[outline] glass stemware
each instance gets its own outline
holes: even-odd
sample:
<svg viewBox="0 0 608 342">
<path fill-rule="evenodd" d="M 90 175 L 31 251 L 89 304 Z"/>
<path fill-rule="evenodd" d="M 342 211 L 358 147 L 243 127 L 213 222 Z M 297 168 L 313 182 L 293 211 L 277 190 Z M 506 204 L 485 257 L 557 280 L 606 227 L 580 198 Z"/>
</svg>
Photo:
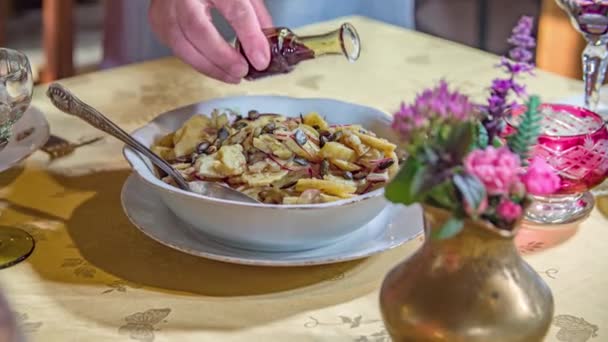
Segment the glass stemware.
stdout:
<svg viewBox="0 0 608 342">
<path fill-rule="evenodd" d="M 568 14 L 575 28 L 582 33 L 588 43 L 583 53 L 582 59 L 583 65 L 583 74 L 585 86 L 585 107 L 593 111 L 597 109 L 599 98 L 599 94 L 600 88 L 603 84 L 608 63 L 608 0 L 556 0 L 557 4 Z"/>
<path fill-rule="evenodd" d="M 594 197 L 588 192 L 604 181 L 608 176 L 608 131 L 602 118 L 597 114 L 586 109 L 568 105 L 544 104 L 540 107 L 542 117 L 541 126 L 541 134 L 536 145 L 531 149 L 530 158 L 540 157 L 546 161 L 560 177 L 560 186 L 557 192 L 550 196 L 534 196 L 532 205 L 528 209 L 526 213 L 526 219 L 534 223 L 556 225 L 569 223 L 583 219 L 590 213 L 594 205 Z M 517 129 L 519 115 L 526 109 L 521 107 L 514 110 L 512 116 L 507 123 L 506 135 Z"/>
<path fill-rule="evenodd" d="M 0 154 L 8 142 L 12 132 L 13 124 L 19 120 L 30 105 L 33 91 L 33 82 L 31 68 L 27 56 L 15 50 L 0 48 Z M 34 240 L 26 231 L 12 227 L 0 227 L 0 268 L 8 267 L 22 261 L 30 255 L 34 248 Z"/>
</svg>

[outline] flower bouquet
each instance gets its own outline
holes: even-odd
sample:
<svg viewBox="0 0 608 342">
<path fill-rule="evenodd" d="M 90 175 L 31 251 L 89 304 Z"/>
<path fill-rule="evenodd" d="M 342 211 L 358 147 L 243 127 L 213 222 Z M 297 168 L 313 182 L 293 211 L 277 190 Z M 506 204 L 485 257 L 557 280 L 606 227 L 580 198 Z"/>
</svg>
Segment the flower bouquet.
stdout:
<svg viewBox="0 0 608 342">
<path fill-rule="evenodd" d="M 523 17 L 514 29 L 509 41 L 514 47 L 498 66 L 507 73 L 507 77 L 494 79 L 487 104 L 481 105 L 475 104 L 465 95 L 449 88 L 448 82 L 442 81 L 437 87 L 423 91 L 410 106 L 403 103 L 394 117 L 393 127 L 405 142 L 407 158 L 400 172 L 386 188 L 386 196 L 390 201 L 407 205 L 417 203 L 449 211 L 451 216 L 442 229 L 434 233 L 434 237 L 449 238 L 462 230 L 464 219 L 483 220 L 500 229 L 512 231 L 530 202 L 528 195 L 545 195 L 553 193 L 559 186 L 559 179 L 543 159 L 530 159 L 528 154 L 531 147 L 536 144 L 540 129 L 539 96 L 526 96 L 526 88 L 517 81 L 521 74 L 532 74 L 534 67 L 531 63 L 533 53 L 529 50 L 535 46 L 535 40 L 532 35 L 533 18 Z M 527 111 L 521 116 L 517 132 L 505 138 L 502 133 L 505 127 L 505 120 L 517 102 L 514 100 L 526 101 Z"/>
<path fill-rule="evenodd" d="M 380 306 L 386 328 L 394 341 L 427 341 L 439 339 L 453 341 L 540 341 L 547 334 L 553 314 L 553 300 L 550 290 L 539 275 L 521 258 L 513 241 L 518 224 L 531 200 L 530 195 L 550 194 L 559 186 L 559 179 L 544 160 L 529 157 L 530 148 L 537 143 L 540 127 L 539 96 L 527 96 L 525 87 L 518 83 L 519 75 L 533 72 L 531 49 L 535 42 L 532 36 L 532 19 L 524 16 L 515 28 L 509 42 L 515 46 L 499 65 L 509 76 L 493 80 L 488 102 L 482 105 L 473 103 L 467 96 L 450 88 L 447 82 L 442 81 L 434 88 L 423 91 L 411 105 L 403 105 L 395 115 L 393 126 L 403 139 L 407 155 L 399 172 L 386 188 L 385 195 L 390 201 L 407 205 L 418 203 L 424 207 L 427 238 L 420 249 L 390 271 L 384 280 L 380 294 Z M 525 101 L 527 111 L 518 117 L 519 123 L 516 132 L 505 137 L 505 122 L 517 101 Z"/>
</svg>

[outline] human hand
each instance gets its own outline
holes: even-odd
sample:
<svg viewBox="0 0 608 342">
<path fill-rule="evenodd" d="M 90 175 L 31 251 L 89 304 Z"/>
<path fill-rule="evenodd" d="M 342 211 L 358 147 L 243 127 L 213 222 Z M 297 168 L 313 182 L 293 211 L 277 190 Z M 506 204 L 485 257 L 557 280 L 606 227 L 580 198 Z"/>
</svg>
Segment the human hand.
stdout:
<svg viewBox="0 0 608 342">
<path fill-rule="evenodd" d="M 264 70 L 270 62 L 270 49 L 268 41 L 262 32 L 262 28 L 272 27 L 272 20 L 266 8 L 263 0 L 152 0 L 148 12 L 149 20 L 154 31 L 160 40 L 172 49 L 175 55 L 193 67 L 198 71 L 218 80 L 236 84 L 247 74 L 249 66 L 244 57 L 222 37 L 213 24 L 210 12 L 210 8 L 216 8 L 234 29 L 248 59 L 257 70 Z"/>
</svg>

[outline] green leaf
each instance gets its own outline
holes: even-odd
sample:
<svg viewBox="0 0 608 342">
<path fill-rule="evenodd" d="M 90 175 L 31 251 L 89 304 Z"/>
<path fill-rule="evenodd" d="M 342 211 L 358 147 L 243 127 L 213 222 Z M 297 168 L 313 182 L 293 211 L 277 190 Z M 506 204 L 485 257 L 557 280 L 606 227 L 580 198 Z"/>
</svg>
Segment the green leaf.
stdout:
<svg viewBox="0 0 608 342">
<path fill-rule="evenodd" d="M 499 148 L 504 146 L 503 142 L 500 139 L 496 138 L 492 140 L 492 146 L 496 148 Z"/>
<path fill-rule="evenodd" d="M 458 123 L 453 126 L 449 136 L 445 144 L 446 152 L 450 155 L 452 160 L 460 162 L 469 152 L 474 141 L 476 132 L 476 122 L 461 122 L 463 123 Z"/>
<path fill-rule="evenodd" d="M 463 200 L 467 203 L 469 207 L 475 210 L 479 208 L 483 200 L 486 196 L 485 186 L 475 177 L 471 175 L 465 174 L 455 174 L 453 177 L 454 184 L 462 196 Z"/>
<path fill-rule="evenodd" d="M 419 202 L 423 195 L 421 190 L 424 182 L 424 177 L 428 167 L 420 163 L 417 159 L 411 157 L 406 160 L 405 164 L 393 180 L 387 186 L 385 190 L 385 197 L 390 201 L 394 203 L 401 203 L 406 205 L 410 205 Z"/>
<path fill-rule="evenodd" d="M 477 126 L 477 136 L 476 147 L 480 149 L 486 149 L 489 144 L 489 136 L 487 131 L 484 125 L 480 122 L 479 122 Z"/>
<path fill-rule="evenodd" d="M 530 148 L 537 143 L 540 132 L 540 126 L 541 116 L 538 108 L 540 104 L 540 98 L 537 96 L 531 96 L 528 102 L 526 112 L 522 114 L 522 118 L 517 128 L 516 133 L 510 136 L 507 141 L 508 146 L 513 152 L 518 154 L 523 163 L 528 159 Z"/>
<path fill-rule="evenodd" d="M 464 226 L 464 222 L 462 219 L 455 217 L 451 217 L 439 230 L 433 233 L 432 238 L 440 240 L 450 238 L 458 234 L 462 230 Z"/>
<path fill-rule="evenodd" d="M 455 209 L 458 205 L 458 199 L 456 194 L 456 190 L 453 183 L 449 179 L 436 186 L 429 192 L 427 201 L 432 202 L 435 206 L 443 208 L 451 211 Z"/>
</svg>

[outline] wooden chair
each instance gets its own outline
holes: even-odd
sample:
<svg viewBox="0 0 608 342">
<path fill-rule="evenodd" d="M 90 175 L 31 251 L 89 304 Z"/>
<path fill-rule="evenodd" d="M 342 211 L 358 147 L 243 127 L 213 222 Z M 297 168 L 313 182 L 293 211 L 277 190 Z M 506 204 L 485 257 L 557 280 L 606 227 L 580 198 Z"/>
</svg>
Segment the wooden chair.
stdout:
<svg viewBox="0 0 608 342">
<path fill-rule="evenodd" d="M 556 4 L 555 0 L 543 0 L 541 14 L 539 21 L 538 46 L 537 53 L 537 64 L 540 69 L 556 73 L 561 75 L 578 79 L 582 78 L 581 54 L 585 44 L 583 37 L 573 27 L 566 13 Z"/>
<path fill-rule="evenodd" d="M 50 82 L 59 79 L 72 76 L 74 72 L 73 53 L 74 55 L 74 39 L 73 0 L 43 0 L 43 41 L 46 60 L 46 64 L 41 76 L 41 82 Z"/>
</svg>

